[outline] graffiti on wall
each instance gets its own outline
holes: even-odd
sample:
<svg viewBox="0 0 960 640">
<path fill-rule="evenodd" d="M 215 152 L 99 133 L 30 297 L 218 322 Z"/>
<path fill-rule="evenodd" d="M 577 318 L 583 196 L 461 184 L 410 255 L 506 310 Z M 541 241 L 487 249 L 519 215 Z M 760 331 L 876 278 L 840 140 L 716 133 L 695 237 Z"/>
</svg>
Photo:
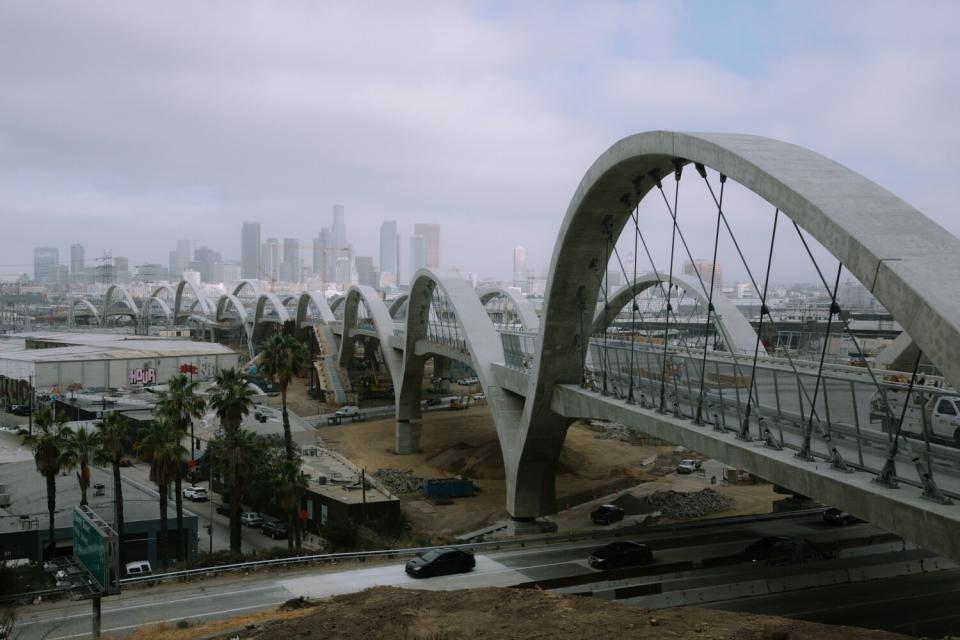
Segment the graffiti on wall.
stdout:
<svg viewBox="0 0 960 640">
<path fill-rule="evenodd" d="M 28 381 L 0 376 L 0 399 L 7 404 L 30 404 L 30 385 Z"/>
<path fill-rule="evenodd" d="M 201 379 L 209 379 L 215 377 L 219 371 L 219 369 L 215 361 L 201 360 L 199 368 L 199 374 Z"/>
<path fill-rule="evenodd" d="M 157 381 L 155 368 L 138 368 L 130 371 L 128 375 L 128 380 L 129 384 L 156 384 Z"/>
</svg>

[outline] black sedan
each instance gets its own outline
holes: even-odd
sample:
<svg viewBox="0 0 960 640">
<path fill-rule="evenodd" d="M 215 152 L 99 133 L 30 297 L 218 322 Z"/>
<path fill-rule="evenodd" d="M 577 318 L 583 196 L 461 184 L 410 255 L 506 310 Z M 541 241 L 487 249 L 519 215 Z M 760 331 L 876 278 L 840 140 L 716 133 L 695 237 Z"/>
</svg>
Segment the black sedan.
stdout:
<svg viewBox="0 0 960 640">
<path fill-rule="evenodd" d="M 458 549 L 448 548 L 440 548 L 431 550 L 407 562 L 405 569 L 407 574 L 415 578 L 420 578 L 468 572 L 475 567 L 475 559 L 472 553 Z"/>
<path fill-rule="evenodd" d="M 588 560 L 591 567 L 598 569 L 609 569 L 648 564 L 653 561 L 653 555 L 651 549 L 645 544 L 629 541 L 616 541 L 592 552 Z"/>
<path fill-rule="evenodd" d="M 623 520 L 625 514 L 624 509 L 616 505 L 606 504 L 599 507 L 590 513 L 591 519 L 594 524 L 606 525 Z"/>
<path fill-rule="evenodd" d="M 851 514 L 836 508 L 828 508 L 823 514 L 823 519 L 826 523 L 844 526 L 857 523 L 861 523 L 864 521 Z"/>
<path fill-rule="evenodd" d="M 770 536 L 759 539 L 747 546 L 744 551 L 744 555 L 754 562 L 764 562 L 774 564 L 782 564 L 803 561 L 819 557 L 820 553 L 810 542 L 803 538 L 788 536 Z"/>
<path fill-rule="evenodd" d="M 261 528 L 261 533 L 268 536 L 273 539 L 287 539 L 289 535 L 287 523 L 279 521 L 268 521 L 263 524 Z"/>
</svg>

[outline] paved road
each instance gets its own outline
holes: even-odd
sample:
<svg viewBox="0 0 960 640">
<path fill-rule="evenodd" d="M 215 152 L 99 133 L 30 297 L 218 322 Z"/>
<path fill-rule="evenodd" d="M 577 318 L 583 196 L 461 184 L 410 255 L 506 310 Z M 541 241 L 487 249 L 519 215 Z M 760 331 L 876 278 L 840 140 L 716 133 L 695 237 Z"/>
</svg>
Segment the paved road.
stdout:
<svg viewBox="0 0 960 640">
<path fill-rule="evenodd" d="M 173 624 L 182 619 L 205 620 L 237 615 L 271 607 L 297 596 L 322 597 L 353 592 L 380 585 L 439 590 L 500 586 L 592 572 L 585 561 L 589 551 L 602 543 L 590 541 L 518 549 L 477 555 L 477 567 L 472 573 L 416 581 L 404 574 L 401 560 L 358 566 L 352 563 L 344 568 L 330 566 L 277 573 L 227 577 L 198 584 L 166 584 L 154 588 L 130 589 L 120 596 L 105 599 L 103 607 L 103 629 L 115 634 L 122 634 L 144 624 L 162 622 Z M 657 563 L 720 556 L 739 552 L 750 542 L 764 535 L 799 535 L 813 540 L 863 536 L 878 531 L 867 524 L 843 529 L 829 528 L 814 517 L 798 520 L 761 522 L 731 527 L 710 526 L 700 529 L 633 537 L 648 542 L 655 551 Z M 89 603 L 68 602 L 22 608 L 19 612 L 18 639 L 44 638 L 51 640 L 86 637 L 90 629 Z"/>
</svg>

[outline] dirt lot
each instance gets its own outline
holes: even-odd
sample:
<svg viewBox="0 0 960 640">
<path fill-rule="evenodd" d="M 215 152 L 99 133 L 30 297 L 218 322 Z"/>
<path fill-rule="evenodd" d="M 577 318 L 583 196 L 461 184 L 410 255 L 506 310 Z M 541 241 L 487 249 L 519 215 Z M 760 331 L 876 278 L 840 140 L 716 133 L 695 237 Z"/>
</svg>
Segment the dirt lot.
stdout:
<svg viewBox="0 0 960 640">
<path fill-rule="evenodd" d="M 459 499 L 448 505 L 434 505 L 415 493 L 402 496 L 404 513 L 417 529 L 440 537 L 474 530 L 508 516 L 505 510 L 503 462 L 488 406 L 476 406 L 464 411 L 434 411 L 424 413 L 420 454 L 399 456 L 393 453 L 395 423 L 392 419 L 321 428 L 318 433 L 325 443 L 372 473 L 381 467 L 409 470 L 416 476 L 432 478 L 464 474 L 474 479 L 480 490 L 475 497 Z M 557 478 L 558 505 L 562 510 L 556 519 L 563 529 L 589 527 L 588 508 L 575 506 L 586 502 L 591 505 L 608 500 L 626 489 L 652 492 L 656 487 L 698 490 L 708 486 L 701 481 L 653 476 L 641 463 L 654 455 L 670 453 L 674 447 L 632 445 L 613 439 L 601 439 L 585 425 L 576 423 L 568 432 Z M 769 512 L 774 495 L 768 485 L 745 487 L 721 487 L 735 502 L 728 514 Z"/>
<path fill-rule="evenodd" d="M 361 640 L 385 638 L 403 640 L 499 640 L 508 638 L 563 640 L 630 637 L 657 640 L 698 638 L 704 640 L 902 640 L 907 636 L 872 630 L 823 625 L 772 617 L 693 608 L 660 610 L 648 610 L 625 607 L 614 602 L 528 590 L 488 589 L 445 592 L 405 590 L 391 587 L 379 587 L 364 592 L 337 597 L 311 608 L 262 614 L 214 623 L 210 626 L 185 629 L 160 628 L 146 629 L 132 636 L 136 640 L 181 640 L 198 637 L 259 639 L 290 638 Z"/>
</svg>

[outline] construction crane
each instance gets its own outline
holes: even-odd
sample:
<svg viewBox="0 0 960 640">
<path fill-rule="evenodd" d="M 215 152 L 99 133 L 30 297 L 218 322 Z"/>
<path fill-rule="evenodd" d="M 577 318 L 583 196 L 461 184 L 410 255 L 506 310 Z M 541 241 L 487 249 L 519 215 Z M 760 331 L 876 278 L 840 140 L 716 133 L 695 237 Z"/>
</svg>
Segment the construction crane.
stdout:
<svg viewBox="0 0 960 640">
<path fill-rule="evenodd" d="M 268 273 L 258 264 L 257 269 L 259 273 L 265 280 L 269 282 L 268 291 L 272 293 L 275 291 L 275 287 L 277 280 L 276 275 Z"/>
</svg>

